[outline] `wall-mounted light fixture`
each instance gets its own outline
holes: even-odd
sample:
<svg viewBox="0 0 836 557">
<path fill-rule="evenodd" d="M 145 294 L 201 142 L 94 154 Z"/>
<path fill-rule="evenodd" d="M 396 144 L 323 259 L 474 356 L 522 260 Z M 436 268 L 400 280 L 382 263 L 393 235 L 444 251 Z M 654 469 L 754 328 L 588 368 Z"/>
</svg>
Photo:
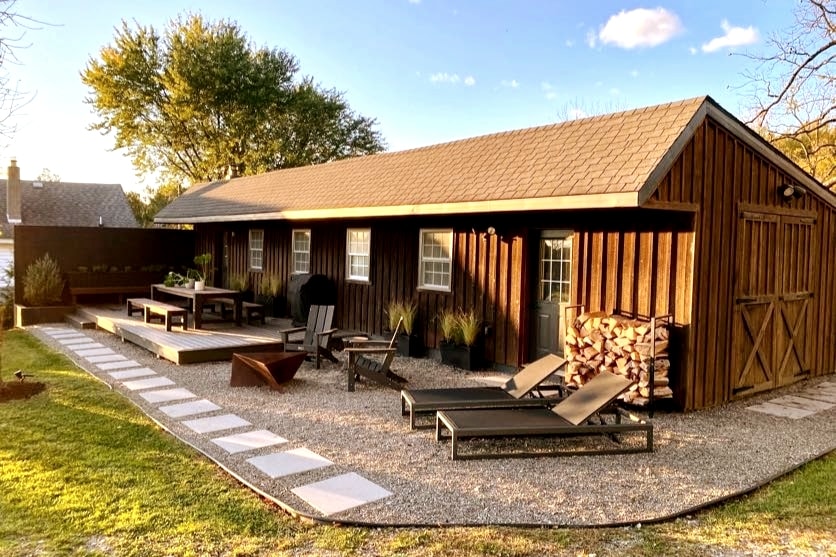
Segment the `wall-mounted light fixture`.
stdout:
<svg viewBox="0 0 836 557">
<path fill-rule="evenodd" d="M 494 235 L 496 234 L 496 230 L 495 227 L 491 226 L 489 226 L 486 231 L 488 235 Z"/>
<path fill-rule="evenodd" d="M 806 189 L 801 186 L 794 185 L 786 183 L 778 186 L 778 192 L 781 198 L 785 201 L 789 201 L 795 198 L 796 199 L 801 197 L 807 193 Z"/>
</svg>

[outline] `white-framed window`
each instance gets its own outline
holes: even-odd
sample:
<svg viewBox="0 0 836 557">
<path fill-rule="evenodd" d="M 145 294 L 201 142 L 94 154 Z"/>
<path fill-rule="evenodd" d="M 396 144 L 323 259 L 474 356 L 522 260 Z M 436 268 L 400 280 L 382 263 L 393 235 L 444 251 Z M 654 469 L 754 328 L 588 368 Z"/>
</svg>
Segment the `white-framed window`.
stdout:
<svg viewBox="0 0 836 557">
<path fill-rule="evenodd" d="M 346 261 L 347 265 L 347 279 L 369 282 L 370 243 L 371 231 L 367 228 L 363 229 L 347 229 L 347 257 Z"/>
<path fill-rule="evenodd" d="M 261 229 L 249 229 L 249 241 L 250 269 L 255 270 L 262 270 L 263 266 L 263 249 L 264 231 Z"/>
<path fill-rule="evenodd" d="M 292 231 L 293 267 L 293 273 L 308 273 L 310 270 L 310 245 L 311 233 L 310 229 L 296 229 Z"/>
<path fill-rule="evenodd" d="M 419 288 L 449 292 L 451 288 L 452 250 L 453 233 L 452 229 L 420 229 L 419 265 Z"/>
</svg>

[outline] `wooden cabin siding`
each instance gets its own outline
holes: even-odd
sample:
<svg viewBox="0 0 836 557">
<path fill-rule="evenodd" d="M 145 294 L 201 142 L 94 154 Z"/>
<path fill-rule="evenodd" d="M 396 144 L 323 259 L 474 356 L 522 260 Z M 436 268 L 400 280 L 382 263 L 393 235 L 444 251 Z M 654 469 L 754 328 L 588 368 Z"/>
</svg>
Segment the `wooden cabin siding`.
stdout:
<svg viewBox="0 0 836 557">
<path fill-rule="evenodd" d="M 418 305 L 418 325 L 426 347 L 436 347 L 441 337 L 436 317 L 444 309 L 474 309 L 489 327 L 490 333 L 485 340 L 485 356 L 489 361 L 515 367 L 525 360 L 525 350 L 519 339 L 525 335 L 521 310 L 527 276 L 524 271 L 525 229 L 506 229 L 501 235 L 487 235 L 485 224 L 463 218 L 453 227 L 448 220 L 415 219 L 384 219 L 346 223 L 326 222 L 267 222 L 197 225 L 199 250 L 218 252 L 216 244 L 227 233 L 229 274 L 248 273 L 252 291 L 258 292 L 263 276 L 269 272 L 277 272 L 282 278 L 282 295 L 286 297 L 292 262 L 291 233 L 293 229 L 311 229 L 310 273 L 326 275 L 336 283 L 338 295 L 334 324 L 341 328 L 381 335 L 389 324 L 385 311 L 389 303 L 396 300 L 415 300 Z M 453 267 L 450 293 L 418 289 L 419 231 L 423 228 L 453 228 Z M 346 279 L 346 228 L 371 228 L 370 281 L 366 283 Z M 264 229 L 264 258 L 262 271 L 249 270 L 248 230 Z"/>
<path fill-rule="evenodd" d="M 832 373 L 836 368 L 834 320 L 836 296 L 836 282 L 827 279 L 836 275 L 833 208 L 811 193 L 787 202 L 780 199 L 776 189 L 783 183 L 797 184 L 794 180 L 709 118 L 696 131 L 650 199 L 662 205 L 695 206 L 694 287 L 691 330 L 686 344 L 689 348 L 684 368 L 685 408 L 690 409 L 709 407 L 729 400 L 735 395 L 734 370 L 741 357 L 734 341 L 735 334 L 739 334 L 742 308 L 736 302 L 745 294 L 746 280 L 760 281 L 760 289 L 778 294 L 809 287 L 813 294 L 804 326 L 802 350 L 810 364 L 810 376 Z M 782 215 L 782 240 L 779 245 L 769 245 L 778 238 L 760 238 L 761 245 L 749 247 L 741 225 L 747 212 Z M 816 219 L 809 243 L 792 223 L 800 218 Z M 776 342 L 788 348 L 787 339 L 780 340 L 782 322 L 775 322 Z M 806 244 L 810 251 L 796 249 Z M 784 353 L 781 345 L 774 351 Z"/>
</svg>

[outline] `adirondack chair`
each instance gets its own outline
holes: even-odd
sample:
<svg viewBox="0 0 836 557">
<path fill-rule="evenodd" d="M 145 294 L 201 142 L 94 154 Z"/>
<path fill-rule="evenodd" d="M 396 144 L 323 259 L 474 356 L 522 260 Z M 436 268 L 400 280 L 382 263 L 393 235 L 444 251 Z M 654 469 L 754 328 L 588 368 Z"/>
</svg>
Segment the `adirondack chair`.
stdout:
<svg viewBox="0 0 836 557">
<path fill-rule="evenodd" d="M 284 344 L 284 351 L 303 351 L 314 357 L 316 370 L 320 368 L 320 362 L 323 357 L 337 364 L 336 359 L 329 348 L 330 338 L 337 329 L 331 327 L 333 319 L 334 305 L 321 306 L 311 305 L 306 326 L 279 330 L 278 332 Z M 289 334 L 305 331 L 304 339 L 300 342 L 289 341 Z"/>
<path fill-rule="evenodd" d="M 346 349 L 349 359 L 346 372 L 349 392 L 353 392 L 355 388 L 355 380 L 360 377 L 366 378 L 384 386 L 399 390 L 407 383 L 406 379 L 396 374 L 389 369 L 396 351 L 395 346 L 403 318 L 400 318 L 392 337 L 388 344 L 384 341 L 364 341 L 356 343 Z"/>
</svg>

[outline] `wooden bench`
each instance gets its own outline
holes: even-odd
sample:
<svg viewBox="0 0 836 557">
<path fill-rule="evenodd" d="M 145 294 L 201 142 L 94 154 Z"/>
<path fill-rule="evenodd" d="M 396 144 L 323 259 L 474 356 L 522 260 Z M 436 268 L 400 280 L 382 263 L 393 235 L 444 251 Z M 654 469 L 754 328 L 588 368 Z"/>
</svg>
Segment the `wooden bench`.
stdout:
<svg viewBox="0 0 836 557">
<path fill-rule="evenodd" d="M 153 300 L 148 300 L 144 305 L 144 321 L 149 324 L 152 318 L 161 318 L 165 325 L 166 331 L 171 331 L 173 324 L 181 325 L 183 330 L 187 330 L 188 318 L 188 310 L 179 306 L 172 305 Z M 180 318 L 179 323 L 173 323 L 174 318 Z"/>
<path fill-rule="evenodd" d="M 154 300 L 147 298 L 130 298 L 126 300 L 127 312 L 128 316 L 132 316 L 134 312 L 139 312 L 144 314 L 145 304 L 153 304 L 156 302 Z"/>
<path fill-rule="evenodd" d="M 247 323 L 252 324 L 254 320 L 264 326 L 265 322 L 264 305 L 245 301 L 242 301 L 242 310 L 247 321 Z M 209 301 L 220 304 L 220 313 L 222 318 L 226 319 L 226 306 L 234 307 L 234 300 L 227 298 L 213 298 Z"/>
</svg>

